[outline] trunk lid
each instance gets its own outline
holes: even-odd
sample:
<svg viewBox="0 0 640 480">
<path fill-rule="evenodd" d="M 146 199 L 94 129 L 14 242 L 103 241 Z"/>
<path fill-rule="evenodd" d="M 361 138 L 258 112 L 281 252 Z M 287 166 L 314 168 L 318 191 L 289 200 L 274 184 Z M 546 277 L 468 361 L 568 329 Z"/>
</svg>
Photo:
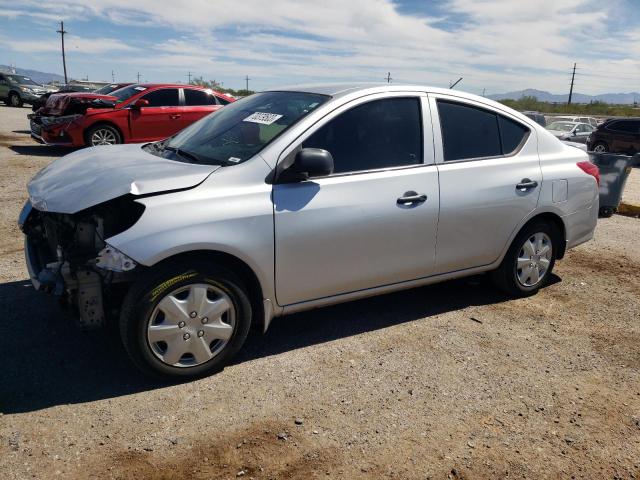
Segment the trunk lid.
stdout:
<svg viewBox="0 0 640 480">
<path fill-rule="evenodd" d="M 38 210 L 72 214 L 101 203 L 126 194 L 141 195 L 195 187 L 221 166 L 214 165 L 199 165 L 169 160 L 147 153 L 140 144 L 131 144 L 88 148 L 80 150 L 65 156 L 53 162 L 36 174 L 28 184 L 29 197 L 34 208 Z"/>
</svg>

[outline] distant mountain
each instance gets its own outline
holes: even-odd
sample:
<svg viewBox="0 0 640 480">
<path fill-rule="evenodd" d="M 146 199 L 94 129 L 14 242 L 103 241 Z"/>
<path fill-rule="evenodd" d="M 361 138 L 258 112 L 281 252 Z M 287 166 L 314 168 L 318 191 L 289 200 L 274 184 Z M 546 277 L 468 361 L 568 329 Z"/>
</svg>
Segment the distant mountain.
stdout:
<svg viewBox="0 0 640 480">
<path fill-rule="evenodd" d="M 589 103 L 593 101 L 600 101 L 611 104 L 632 104 L 636 101 L 640 101 L 640 93 L 636 92 L 628 93 L 608 93 L 597 95 L 589 95 L 578 93 L 574 93 L 572 97 L 572 102 L 579 103 Z M 568 99 L 568 94 L 553 94 L 549 92 L 533 89 L 525 89 L 525 90 L 496 94 L 488 95 L 488 98 L 495 100 L 509 99 L 516 100 L 524 96 L 531 96 L 536 97 L 539 101 L 550 102 L 566 103 Z"/>
<path fill-rule="evenodd" d="M 15 68 L 16 73 L 18 74 L 27 76 L 31 78 L 36 82 L 42 84 L 47 84 L 53 81 L 60 82 L 64 83 L 64 77 L 60 75 L 56 74 L 37 71 L 35 70 L 19 68 Z M 7 72 L 11 71 L 11 67 L 6 65 L 0 65 L 0 71 L 4 71 Z"/>
</svg>

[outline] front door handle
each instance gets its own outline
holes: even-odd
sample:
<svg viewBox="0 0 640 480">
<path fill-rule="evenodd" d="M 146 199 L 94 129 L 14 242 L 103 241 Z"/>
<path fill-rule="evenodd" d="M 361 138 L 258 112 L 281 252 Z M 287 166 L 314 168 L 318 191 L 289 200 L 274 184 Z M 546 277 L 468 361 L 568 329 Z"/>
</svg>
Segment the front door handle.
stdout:
<svg viewBox="0 0 640 480">
<path fill-rule="evenodd" d="M 397 198 L 397 204 L 402 205 L 415 205 L 423 203 L 427 200 L 427 195 L 423 194 L 419 194 L 413 191 L 408 191 L 401 197 Z"/>
<path fill-rule="evenodd" d="M 536 188 L 538 186 L 538 182 L 534 180 L 530 180 L 529 178 L 524 178 L 520 183 L 516 185 L 516 189 L 522 192 L 524 192 L 528 190 Z"/>
</svg>

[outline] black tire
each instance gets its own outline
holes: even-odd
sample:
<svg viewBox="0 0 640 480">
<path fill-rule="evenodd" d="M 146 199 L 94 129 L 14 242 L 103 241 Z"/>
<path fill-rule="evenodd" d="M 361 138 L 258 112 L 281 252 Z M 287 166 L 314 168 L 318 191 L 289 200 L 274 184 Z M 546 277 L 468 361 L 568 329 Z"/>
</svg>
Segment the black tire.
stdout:
<svg viewBox="0 0 640 480">
<path fill-rule="evenodd" d="M 609 152 L 609 148 L 607 144 L 604 142 L 596 142 L 593 146 L 592 152 L 593 151 L 599 153 L 605 153 Z M 596 150 L 600 148 L 601 149 L 600 151 Z"/>
<path fill-rule="evenodd" d="M 501 289 L 513 297 L 526 297 L 536 294 L 540 288 L 547 284 L 552 273 L 561 240 L 561 236 L 556 226 L 540 221 L 525 226 L 515 238 L 501 263 L 500 267 L 491 273 L 492 281 Z M 534 285 L 528 286 L 524 285 L 518 278 L 518 258 L 521 252 L 521 248 L 527 239 L 538 233 L 544 233 L 551 241 L 551 252 L 549 265 L 539 282 Z"/>
<path fill-rule="evenodd" d="M 114 127 L 110 125 L 104 124 L 97 124 L 88 129 L 85 134 L 85 144 L 90 147 L 92 146 L 103 145 L 119 144 L 123 143 L 122 137 L 119 131 Z M 107 138 L 113 138 L 114 141 L 111 143 L 94 143 L 94 135 L 101 133 L 110 137 Z"/>
<path fill-rule="evenodd" d="M 8 97 L 7 101 L 8 105 L 13 107 L 20 108 L 23 106 L 23 102 L 21 98 L 17 93 L 13 92 L 11 92 Z"/>
<path fill-rule="evenodd" d="M 120 334 L 124 347 L 133 363 L 145 374 L 166 379 L 181 380 L 203 377 L 222 370 L 243 345 L 250 328 L 252 314 L 251 305 L 242 281 L 232 272 L 204 259 L 197 261 L 170 261 L 146 271 L 130 288 L 124 300 L 120 315 Z M 233 304 L 235 321 L 233 332 L 222 349 L 212 358 L 204 363 L 192 366 L 172 366 L 158 358 L 147 338 L 147 328 L 157 305 L 170 293 L 192 284 L 207 284 L 225 293 Z"/>
<path fill-rule="evenodd" d="M 615 213 L 615 209 L 612 207 L 600 207 L 599 212 L 599 216 L 605 218 L 610 218 Z"/>
</svg>

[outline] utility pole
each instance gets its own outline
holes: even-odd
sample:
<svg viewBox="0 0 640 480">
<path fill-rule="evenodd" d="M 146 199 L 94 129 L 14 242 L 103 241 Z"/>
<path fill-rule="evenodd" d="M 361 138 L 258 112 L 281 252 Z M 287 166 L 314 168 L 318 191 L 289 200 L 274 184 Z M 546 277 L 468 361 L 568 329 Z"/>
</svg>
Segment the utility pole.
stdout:
<svg viewBox="0 0 640 480">
<path fill-rule="evenodd" d="M 245 78 L 246 84 L 246 91 L 248 95 L 249 92 L 249 83 L 250 77 L 249 79 L 248 74 Z"/>
<path fill-rule="evenodd" d="M 140 79 L 141 75 L 139 71 L 137 74 L 137 83 L 140 83 Z"/>
<path fill-rule="evenodd" d="M 61 21 L 60 24 L 60 30 L 57 30 L 56 33 L 60 33 L 61 35 L 62 54 L 63 64 L 64 76 L 65 80 L 65 84 L 68 83 L 66 65 L 65 51 L 64 42 L 64 36 L 67 32 L 64 29 L 63 21 Z"/>
<path fill-rule="evenodd" d="M 192 71 L 191 73 L 189 70 L 188 75 L 188 84 L 191 84 Z"/>
<path fill-rule="evenodd" d="M 483 88 L 482 97 L 485 97 L 485 94 L 486 88 Z"/>
<path fill-rule="evenodd" d="M 461 81 L 462 81 L 463 77 L 461 77 L 454 83 L 452 85 L 451 83 L 449 88 L 452 89 Z"/>
<path fill-rule="evenodd" d="M 571 105 L 573 89 L 574 88 L 574 84 L 576 68 L 576 63 L 574 63 L 572 76 L 571 81 L 570 90 L 567 105 Z"/>
<path fill-rule="evenodd" d="M 392 79 L 390 72 L 388 72 L 386 78 L 387 83 L 391 83 Z"/>
<path fill-rule="evenodd" d="M 113 70 L 112 70 L 111 74 L 112 78 L 112 83 L 115 83 L 115 74 Z"/>
</svg>

